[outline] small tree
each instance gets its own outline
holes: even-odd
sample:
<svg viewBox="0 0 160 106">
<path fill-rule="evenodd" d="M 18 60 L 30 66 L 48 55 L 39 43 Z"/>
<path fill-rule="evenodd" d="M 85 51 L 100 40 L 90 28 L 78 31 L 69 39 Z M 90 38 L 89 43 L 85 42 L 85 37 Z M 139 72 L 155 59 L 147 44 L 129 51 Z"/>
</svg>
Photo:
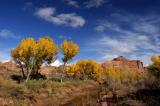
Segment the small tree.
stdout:
<svg viewBox="0 0 160 106">
<path fill-rule="evenodd" d="M 56 45 L 52 39 L 48 37 L 45 37 L 41 38 L 37 41 L 36 41 L 32 38 L 28 38 L 23 40 L 19 43 L 18 47 L 12 50 L 11 53 L 13 60 L 21 67 L 23 78 L 26 78 L 26 83 L 29 79 L 31 74 L 33 75 L 37 75 L 39 73 L 38 71 L 43 63 L 49 64 L 55 60 L 57 58 L 55 57 L 58 53 L 58 49 Z M 24 70 L 25 68 L 26 72 Z"/>
<path fill-rule="evenodd" d="M 97 61 L 91 60 L 79 60 L 77 63 L 68 67 L 67 66 L 66 72 L 69 77 L 76 78 L 83 80 L 87 80 L 90 79 L 98 81 L 99 80 L 102 69 L 101 65 L 96 62 Z"/>
<path fill-rule="evenodd" d="M 61 50 L 64 57 L 62 58 L 63 64 L 63 71 L 64 69 L 64 68 L 69 60 L 70 60 L 75 56 L 78 54 L 79 50 L 79 46 L 73 42 L 71 41 L 64 40 L 60 47 L 61 47 Z M 61 78 L 61 83 L 62 81 L 62 79 L 63 75 Z"/>
<path fill-rule="evenodd" d="M 158 56 L 153 55 L 151 58 L 151 60 L 154 64 L 158 64 L 159 63 L 160 65 L 160 57 Z"/>
<path fill-rule="evenodd" d="M 151 59 L 153 63 L 153 64 L 148 67 L 148 69 L 149 73 L 150 73 L 156 77 L 158 77 L 159 79 L 160 75 L 160 57 L 158 56 L 152 56 Z"/>
<path fill-rule="evenodd" d="M 99 80 L 99 79 L 101 72 L 101 68 L 100 63 L 99 65 L 96 61 L 92 60 L 79 60 L 77 63 L 78 71 L 80 74 L 80 79 L 85 80 L 91 79 L 94 80 Z"/>
</svg>

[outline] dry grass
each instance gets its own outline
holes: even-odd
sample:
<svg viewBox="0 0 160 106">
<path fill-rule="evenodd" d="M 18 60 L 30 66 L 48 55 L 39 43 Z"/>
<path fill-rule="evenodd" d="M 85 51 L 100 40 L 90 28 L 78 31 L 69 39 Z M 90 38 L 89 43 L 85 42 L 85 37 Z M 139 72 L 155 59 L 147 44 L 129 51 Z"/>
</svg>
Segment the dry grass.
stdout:
<svg viewBox="0 0 160 106">
<path fill-rule="evenodd" d="M 62 83 L 54 81 L 42 80 L 31 80 L 27 83 L 22 83 L 18 84 L 17 82 L 12 80 L 10 77 L 11 75 L 16 74 L 11 72 L 10 73 L 2 71 L 4 73 L 0 72 L 0 98 L 8 98 L 14 101 L 14 105 L 13 103 L 12 106 L 18 106 L 23 105 L 28 103 L 31 104 L 31 103 L 34 105 L 42 105 L 43 103 L 46 105 L 55 105 L 63 104 L 78 96 L 82 95 L 86 95 L 85 94 L 98 89 L 98 83 L 97 83 L 93 81 L 76 81 L 72 80 L 66 81 Z"/>
</svg>

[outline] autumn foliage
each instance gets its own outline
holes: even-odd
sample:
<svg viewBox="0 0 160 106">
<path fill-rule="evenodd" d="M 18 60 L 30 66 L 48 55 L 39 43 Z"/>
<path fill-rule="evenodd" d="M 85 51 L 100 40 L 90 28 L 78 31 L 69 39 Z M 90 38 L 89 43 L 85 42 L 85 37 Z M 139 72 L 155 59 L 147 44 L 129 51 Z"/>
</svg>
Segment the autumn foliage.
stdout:
<svg viewBox="0 0 160 106">
<path fill-rule="evenodd" d="M 79 60 L 77 63 L 68 67 L 67 67 L 66 71 L 68 76 L 71 77 L 72 77 L 84 80 L 90 80 L 88 79 L 98 80 L 100 76 L 102 70 L 100 69 L 102 69 L 100 65 L 100 63 L 99 65 L 96 61 L 92 60 Z"/>
<path fill-rule="evenodd" d="M 104 68 L 102 73 L 103 73 L 101 77 L 101 81 L 108 81 L 104 83 L 106 83 L 110 84 L 112 82 L 123 84 L 123 83 L 128 85 L 132 84 L 132 85 L 140 80 L 140 74 L 134 70 L 130 70 L 130 69 L 126 67 L 127 68 L 113 68 L 107 67 L 109 68 Z"/>
<path fill-rule="evenodd" d="M 31 74 L 35 74 L 35 75 L 39 73 L 38 71 L 43 63 L 49 64 L 54 61 L 56 57 L 54 57 L 58 54 L 58 50 L 57 46 L 51 38 L 47 37 L 42 37 L 44 38 L 41 38 L 37 41 L 36 41 L 32 38 L 28 38 L 21 41 L 17 47 L 12 50 L 11 54 L 14 61 L 21 67 L 22 72 L 24 79 L 26 76 L 26 81 L 28 80 Z"/>
<path fill-rule="evenodd" d="M 138 80 L 139 77 L 137 73 L 133 71 L 127 69 L 123 69 L 103 68 L 100 64 L 93 60 L 80 60 L 75 64 L 67 66 L 65 65 L 71 60 L 78 54 L 79 50 L 79 46 L 75 43 L 71 41 L 64 40 L 62 44 L 60 46 L 61 52 L 63 55 L 62 61 L 64 62 L 62 71 L 63 71 L 61 78 L 61 83 L 63 78 L 62 77 L 66 76 L 70 78 L 74 78 L 82 80 L 95 80 L 102 83 L 106 81 L 113 80 L 117 82 L 119 81 L 127 83 L 133 82 Z M 17 47 L 12 50 L 11 54 L 14 61 L 18 64 L 21 69 L 22 74 L 23 78 L 26 78 L 26 81 L 30 79 L 30 76 L 35 76 L 39 74 L 39 70 L 43 63 L 44 64 L 49 64 L 53 62 L 57 59 L 58 49 L 57 45 L 54 42 L 51 38 L 47 37 L 43 37 L 36 41 L 36 40 L 32 38 L 28 38 L 21 41 Z M 160 66 L 160 61 L 159 57 L 153 55 L 152 60 L 157 66 Z M 65 74 L 64 76 L 62 75 Z M 127 81 L 129 82 L 124 82 Z"/>
<path fill-rule="evenodd" d="M 149 73 L 150 73 L 156 77 L 160 77 L 160 57 L 159 56 L 155 56 L 155 55 L 151 57 L 151 59 L 153 63 L 153 64 L 148 67 Z"/>
<path fill-rule="evenodd" d="M 78 45 L 71 41 L 64 40 L 62 44 L 61 45 L 61 49 L 63 56 L 64 56 L 62 60 L 64 63 L 64 65 L 75 56 L 76 56 L 79 51 L 79 49 Z"/>
</svg>

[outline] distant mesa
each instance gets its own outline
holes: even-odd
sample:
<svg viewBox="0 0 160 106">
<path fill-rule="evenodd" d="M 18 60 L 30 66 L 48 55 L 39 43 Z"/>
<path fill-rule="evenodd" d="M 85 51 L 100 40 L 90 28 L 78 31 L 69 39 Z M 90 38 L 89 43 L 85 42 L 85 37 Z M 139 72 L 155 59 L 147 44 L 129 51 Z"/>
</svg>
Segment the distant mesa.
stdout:
<svg viewBox="0 0 160 106">
<path fill-rule="evenodd" d="M 110 61 L 106 61 L 103 63 L 102 64 L 103 67 L 120 68 L 125 68 L 126 67 L 132 70 L 135 70 L 141 73 L 145 72 L 146 68 L 143 66 L 143 62 L 142 62 L 139 60 L 131 60 L 124 58 L 126 57 L 120 56 L 116 58 L 114 58 L 114 59 Z"/>
</svg>

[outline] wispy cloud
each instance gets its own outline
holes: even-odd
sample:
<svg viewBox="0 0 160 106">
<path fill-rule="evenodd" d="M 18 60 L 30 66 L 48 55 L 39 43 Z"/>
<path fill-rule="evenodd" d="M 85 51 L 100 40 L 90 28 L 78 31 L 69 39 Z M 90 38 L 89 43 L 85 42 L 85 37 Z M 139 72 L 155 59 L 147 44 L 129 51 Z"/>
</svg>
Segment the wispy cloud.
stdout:
<svg viewBox="0 0 160 106">
<path fill-rule="evenodd" d="M 37 9 L 35 13 L 37 17 L 38 16 L 40 18 L 45 20 L 54 24 L 60 25 L 64 25 L 73 27 L 75 28 L 84 26 L 85 23 L 85 19 L 81 16 L 80 16 L 75 13 L 66 13 L 56 14 L 56 9 L 52 7 L 47 7 L 45 8 L 41 8 Z"/>
<path fill-rule="evenodd" d="M 68 5 L 73 7 L 78 8 L 80 7 L 77 1 L 73 0 L 66 0 L 67 4 Z"/>
<path fill-rule="evenodd" d="M 20 37 L 11 31 L 7 29 L 3 29 L 1 30 L 0 31 L 0 37 L 3 38 L 18 38 Z"/>
<path fill-rule="evenodd" d="M 97 39 L 94 41 L 96 45 L 93 46 L 96 48 L 102 48 L 100 49 L 104 52 L 101 52 L 102 59 L 107 58 L 113 57 L 117 55 L 123 55 L 129 57 L 127 58 L 141 59 L 145 64 L 149 64 L 150 62 L 150 56 L 154 54 L 157 54 L 160 47 L 160 42 L 159 44 L 160 39 L 158 39 L 159 37 L 159 30 L 157 24 L 160 23 L 159 16 L 149 14 L 149 16 L 139 16 L 127 14 L 122 14 L 114 13 L 109 17 L 113 19 L 111 20 L 104 20 L 100 21 L 98 25 L 95 27 L 96 31 L 103 35 L 103 36 L 98 39 Z M 107 32 L 112 32 L 112 34 L 110 33 Z"/>
<path fill-rule="evenodd" d="M 102 57 L 101 56 L 101 60 L 109 59 L 117 56 L 118 55 L 122 55 L 126 56 L 130 58 L 137 59 L 141 59 L 147 64 L 151 62 L 149 61 L 144 61 L 146 60 L 150 60 L 150 56 L 148 56 L 148 53 L 153 54 L 158 52 L 158 46 L 160 45 L 156 44 L 156 45 L 152 43 L 151 39 L 147 36 L 146 35 L 128 36 L 122 36 L 118 38 L 116 37 L 111 37 L 108 35 L 105 36 L 95 40 L 93 44 L 89 43 L 91 44 L 89 45 L 94 47 L 96 52 L 100 52 L 98 51 L 101 50 L 100 53 Z M 145 57 L 148 59 L 143 58 L 141 57 Z M 133 57 L 137 57 L 137 58 L 133 58 Z"/>
<path fill-rule="evenodd" d="M 95 7 L 97 8 L 108 2 L 108 0 L 91 0 L 84 2 L 86 8 L 90 8 Z"/>
</svg>

